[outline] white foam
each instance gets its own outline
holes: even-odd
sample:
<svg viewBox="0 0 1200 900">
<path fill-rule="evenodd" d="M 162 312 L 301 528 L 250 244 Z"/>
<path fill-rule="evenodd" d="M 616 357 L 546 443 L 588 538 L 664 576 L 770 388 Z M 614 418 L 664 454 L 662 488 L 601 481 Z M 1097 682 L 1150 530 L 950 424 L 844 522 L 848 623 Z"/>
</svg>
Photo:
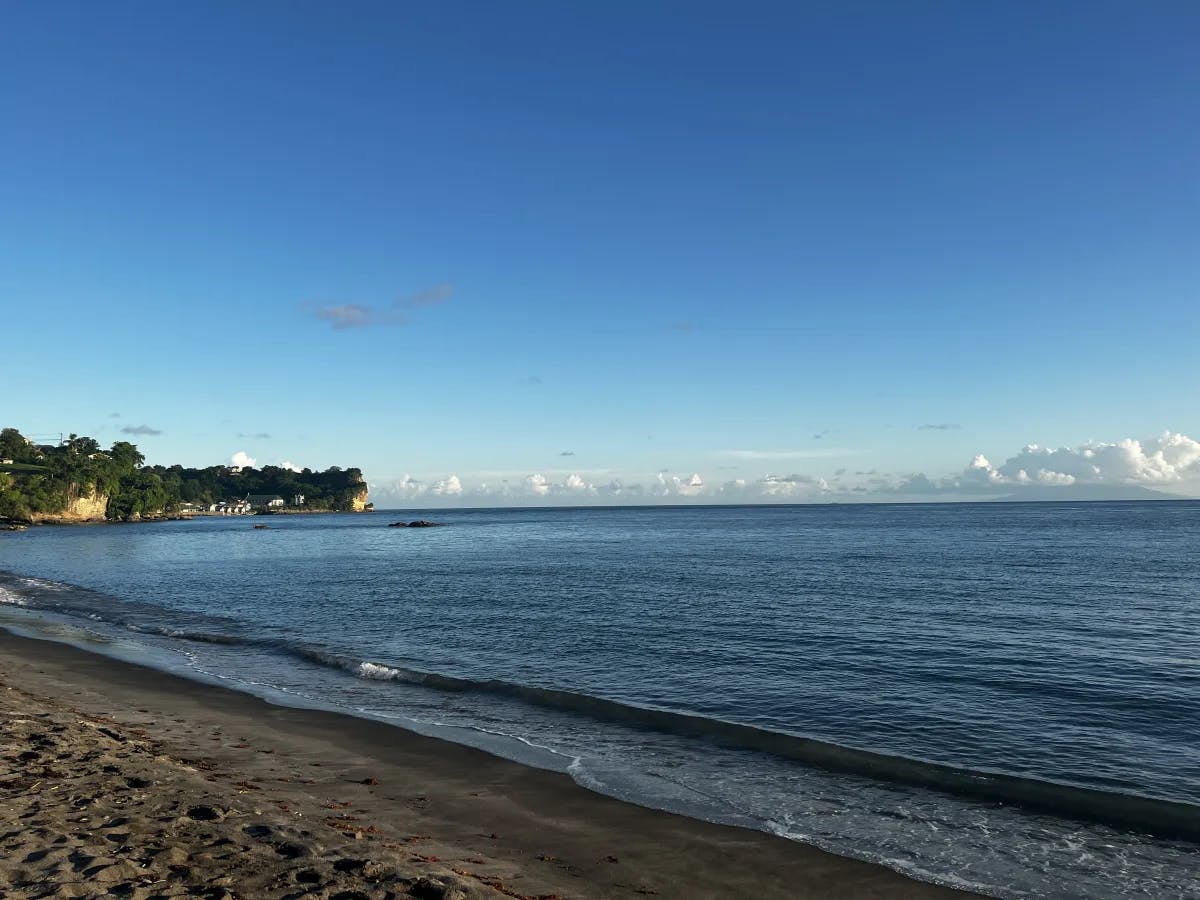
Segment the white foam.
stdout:
<svg viewBox="0 0 1200 900">
<path fill-rule="evenodd" d="M 0 586 L 0 603 L 23 607 L 27 606 L 27 602 L 20 596 L 5 589 Z"/>
<path fill-rule="evenodd" d="M 69 590 L 70 586 L 62 583 L 31 577 L 22 577 L 17 579 L 23 584 L 29 587 L 38 588 L 45 591 L 61 592 L 65 592 Z"/>
<path fill-rule="evenodd" d="M 582 756 L 575 756 L 566 770 L 575 783 L 594 792 L 602 794 L 608 792 L 608 785 L 590 773 L 584 766 L 584 762 Z"/>
<path fill-rule="evenodd" d="M 363 660 L 359 665 L 357 671 L 358 677 L 371 680 L 394 681 L 401 681 L 421 684 L 424 679 L 414 673 Z"/>
</svg>

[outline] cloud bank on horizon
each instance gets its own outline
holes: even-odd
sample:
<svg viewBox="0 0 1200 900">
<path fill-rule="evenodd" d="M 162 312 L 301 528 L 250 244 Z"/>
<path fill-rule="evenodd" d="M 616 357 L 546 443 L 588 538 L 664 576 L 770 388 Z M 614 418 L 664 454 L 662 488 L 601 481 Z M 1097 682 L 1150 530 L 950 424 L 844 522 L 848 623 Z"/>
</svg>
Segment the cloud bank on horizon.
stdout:
<svg viewBox="0 0 1200 900">
<path fill-rule="evenodd" d="M 536 472 L 519 479 L 497 483 L 452 475 L 428 481 L 409 476 L 372 481 L 371 490 L 376 504 L 476 505 L 670 503 L 701 502 L 719 503 L 796 502 L 829 500 L 978 499 L 1008 495 L 1019 496 L 1033 488 L 1046 489 L 1081 487 L 1166 489 L 1190 493 L 1200 492 L 1200 442 L 1182 433 L 1167 432 L 1144 441 L 1131 438 L 1054 449 L 1030 444 L 997 465 L 979 453 L 960 471 L 933 479 L 923 473 L 902 474 L 859 471 L 850 476 L 844 467 L 827 476 L 798 473 L 709 481 L 699 472 L 676 476 L 664 470 L 634 481 L 615 478 L 590 480 L 578 472 L 547 474 Z M 805 458 L 793 451 L 735 451 L 740 459 L 771 460 Z"/>
<path fill-rule="evenodd" d="M 993 464 L 982 454 L 977 454 L 962 473 L 932 483 L 936 491 L 987 492 L 994 488 L 1038 486 L 1103 485 L 1137 486 L 1151 488 L 1172 486 L 1200 477 L 1200 442 L 1180 433 L 1167 432 L 1144 441 L 1128 438 L 1113 443 L 1091 442 L 1078 447 L 1053 449 L 1030 444 L 998 466 Z M 911 480 L 907 486 L 917 486 Z"/>
</svg>

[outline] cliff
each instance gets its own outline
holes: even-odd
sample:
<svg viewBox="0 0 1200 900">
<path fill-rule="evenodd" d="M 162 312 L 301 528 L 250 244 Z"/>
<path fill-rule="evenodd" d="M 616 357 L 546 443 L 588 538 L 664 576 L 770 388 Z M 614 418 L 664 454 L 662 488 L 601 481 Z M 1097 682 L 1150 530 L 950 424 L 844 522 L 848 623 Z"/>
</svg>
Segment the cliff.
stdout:
<svg viewBox="0 0 1200 900">
<path fill-rule="evenodd" d="M 323 471 L 269 465 L 265 467 L 216 465 L 201 469 L 179 466 L 145 465 L 145 458 L 132 443 L 116 441 L 105 451 L 95 439 L 74 434 L 56 444 L 37 444 L 14 428 L 0 428 L 0 521 L 39 523 L 88 523 L 109 520 L 132 521 L 172 517 L 177 509 L 197 510 L 241 500 L 251 495 L 277 496 L 305 510 L 370 511 L 372 507 L 361 469 L 332 466 Z"/>
<path fill-rule="evenodd" d="M 64 509 L 54 512 L 34 512 L 29 515 L 29 522 L 36 524 L 73 524 L 105 521 L 109 498 L 108 494 L 98 492 L 94 487 L 85 493 L 80 492 L 78 486 L 72 485 Z"/>
</svg>

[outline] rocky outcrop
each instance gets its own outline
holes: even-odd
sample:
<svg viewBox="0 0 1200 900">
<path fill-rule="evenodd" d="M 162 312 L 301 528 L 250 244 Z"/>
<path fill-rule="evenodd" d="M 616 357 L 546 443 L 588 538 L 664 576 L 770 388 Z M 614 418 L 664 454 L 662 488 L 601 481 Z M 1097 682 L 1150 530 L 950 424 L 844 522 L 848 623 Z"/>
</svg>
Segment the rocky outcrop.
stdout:
<svg viewBox="0 0 1200 900">
<path fill-rule="evenodd" d="M 90 488 L 86 493 L 80 492 L 76 486 L 72 486 L 65 508 L 58 512 L 46 513 L 42 512 L 30 514 L 30 522 L 37 524 L 73 524 L 105 521 L 109 495 Z"/>
<path fill-rule="evenodd" d="M 353 511 L 358 512 L 362 512 L 367 508 L 368 502 L 368 486 L 364 483 L 360 491 L 354 497 L 351 502 Z"/>
<path fill-rule="evenodd" d="M 402 521 L 390 523 L 388 527 L 402 527 L 417 528 L 440 527 L 444 524 L 425 520 L 416 520 L 408 524 Z"/>
</svg>

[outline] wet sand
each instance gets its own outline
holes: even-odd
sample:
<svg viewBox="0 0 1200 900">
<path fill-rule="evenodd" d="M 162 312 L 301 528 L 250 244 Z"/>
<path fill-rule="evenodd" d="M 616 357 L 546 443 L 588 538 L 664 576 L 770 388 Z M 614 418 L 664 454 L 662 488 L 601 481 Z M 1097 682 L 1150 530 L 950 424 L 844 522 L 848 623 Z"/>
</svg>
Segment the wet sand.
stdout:
<svg viewBox="0 0 1200 900">
<path fill-rule="evenodd" d="M 455 898 L 548 897 L 607 898 L 966 898 L 969 894 L 914 881 L 883 867 L 840 857 L 765 833 L 707 823 L 618 801 L 581 788 L 565 775 L 534 769 L 388 725 L 334 713 L 279 707 L 240 692 L 198 683 L 51 642 L 30 640 L 0 630 L 0 897 L 197 897 Z"/>
</svg>

